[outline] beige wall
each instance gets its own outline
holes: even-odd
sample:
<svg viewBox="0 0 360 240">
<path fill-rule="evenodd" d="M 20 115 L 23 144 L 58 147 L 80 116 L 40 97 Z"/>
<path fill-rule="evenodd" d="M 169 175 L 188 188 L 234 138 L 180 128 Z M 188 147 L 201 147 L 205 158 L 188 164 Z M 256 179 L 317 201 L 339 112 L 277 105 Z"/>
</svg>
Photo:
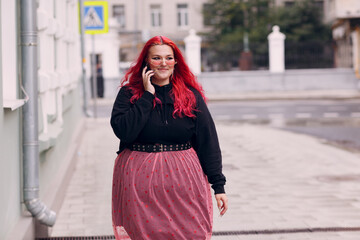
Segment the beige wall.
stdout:
<svg viewBox="0 0 360 240">
<path fill-rule="evenodd" d="M 109 0 L 109 8 L 111 18 L 112 16 L 112 5 L 117 4 L 122 4 L 125 6 L 126 24 L 125 30 L 132 31 L 136 29 L 144 32 L 151 36 L 160 35 L 160 34 L 165 35 L 175 40 L 183 39 L 184 37 L 188 35 L 188 31 L 192 28 L 198 31 L 204 31 L 202 12 L 203 4 L 209 1 L 207 0 L 175 0 L 171 1 L 161 0 Z M 182 28 L 178 27 L 177 22 L 177 4 L 188 4 L 188 17 L 189 23 L 188 27 Z M 161 6 L 162 22 L 162 26 L 158 27 L 152 27 L 151 24 L 150 6 L 153 4 L 157 4 Z M 136 6 L 137 11 L 135 11 L 135 4 Z M 137 20 L 137 26 L 135 25 Z"/>
<path fill-rule="evenodd" d="M 331 22 L 335 20 L 336 19 L 359 18 L 360 18 L 360 1 L 358 0 L 326 0 L 325 3 L 325 10 L 327 13 L 325 21 L 327 22 Z"/>
<path fill-rule="evenodd" d="M 208 0 L 174 0 L 170 1 L 164 0 L 109 0 L 109 17 L 113 18 L 113 5 L 123 5 L 125 8 L 125 28 L 121 29 L 119 26 L 120 39 L 121 45 L 120 44 L 121 53 L 120 55 L 121 61 L 133 61 L 137 55 L 143 43 L 147 41 L 150 38 L 157 35 L 163 35 L 168 37 L 181 45 L 184 38 L 189 34 L 189 29 L 194 29 L 198 32 L 203 32 L 208 29 L 203 24 L 203 18 L 202 16 L 203 4 L 208 2 Z M 188 26 L 184 27 L 178 27 L 177 4 L 187 4 L 188 14 Z M 153 27 L 151 23 L 151 10 L 150 5 L 160 5 L 161 17 L 161 26 L 157 27 Z"/>
</svg>

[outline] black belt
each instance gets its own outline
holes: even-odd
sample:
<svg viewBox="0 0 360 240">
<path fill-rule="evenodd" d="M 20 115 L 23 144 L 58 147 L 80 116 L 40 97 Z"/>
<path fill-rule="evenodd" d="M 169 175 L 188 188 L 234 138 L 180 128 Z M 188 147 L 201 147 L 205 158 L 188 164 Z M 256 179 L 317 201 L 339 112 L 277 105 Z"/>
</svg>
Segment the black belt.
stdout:
<svg viewBox="0 0 360 240">
<path fill-rule="evenodd" d="M 191 148 L 191 144 L 189 141 L 188 143 L 180 144 L 141 144 L 137 143 L 131 144 L 128 146 L 129 149 L 133 151 L 150 152 L 156 152 L 173 151 L 177 151 L 186 150 Z"/>
</svg>

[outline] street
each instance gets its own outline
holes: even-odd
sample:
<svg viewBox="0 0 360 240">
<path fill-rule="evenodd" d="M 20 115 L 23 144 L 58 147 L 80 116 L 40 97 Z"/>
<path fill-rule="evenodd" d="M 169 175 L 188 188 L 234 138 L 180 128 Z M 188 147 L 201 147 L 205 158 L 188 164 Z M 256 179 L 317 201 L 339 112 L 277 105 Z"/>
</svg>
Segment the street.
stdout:
<svg viewBox="0 0 360 240">
<path fill-rule="evenodd" d="M 295 100 L 289 101 L 285 100 L 283 101 L 275 100 L 277 101 L 268 100 L 266 101 L 229 101 L 209 102 L 209 108 L 216 119 L 244 120 L 269 119 L 269 120 L 278 118 L 291 119 L 328 118 L 360 118 L 360 100 L 344 100 L 340 101 L 320 100 Z"/>
<path fill-rule="evenodd" d="M 286 130 L 310 135 L 321 138 L 332 144 L 352 150 L 360 151 L 360 100 L 339 100 L 335 101 L 327 100 L 296 100 L 288 101 L 239 101 L 209 102 L 209 108 L 215 120 L 222 121 L 233 121 L 245 123 L 264 124 L 269 126 Z"/>
</svg>

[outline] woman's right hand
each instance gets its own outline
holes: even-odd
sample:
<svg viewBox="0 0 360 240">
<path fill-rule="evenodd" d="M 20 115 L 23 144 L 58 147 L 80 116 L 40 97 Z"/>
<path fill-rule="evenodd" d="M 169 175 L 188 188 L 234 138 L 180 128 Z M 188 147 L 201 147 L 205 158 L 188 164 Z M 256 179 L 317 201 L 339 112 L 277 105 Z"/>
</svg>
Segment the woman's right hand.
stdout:
<svg viewBox="0 0 360 240">
<path fill-rule="evenodd" d="M 143 69 L 142 74 L 143 82 L 145 91 L 147 91 L 153 94 L 155 94 L 155 89 L 150 80 L 153 75 L 155 74 L 153 70 L 146 71 L 148 67 L 149 66 L 145 66 Z"/>
<path fill-rule="evenodd" d="M 218 208 L 220 212 L 220 216 L 223 216 L 226 212 L 228 209 L 228 199 L 225 193 L 221 193 L 223 194 L 216 194 L 215 196 L 217 203 Z"/>
</svg>

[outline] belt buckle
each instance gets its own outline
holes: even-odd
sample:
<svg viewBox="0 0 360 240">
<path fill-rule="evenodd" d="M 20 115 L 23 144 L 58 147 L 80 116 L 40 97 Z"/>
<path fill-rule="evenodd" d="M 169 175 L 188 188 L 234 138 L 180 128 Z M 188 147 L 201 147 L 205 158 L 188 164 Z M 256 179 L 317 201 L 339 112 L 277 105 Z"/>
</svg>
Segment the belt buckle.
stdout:
<svg viewBox="0 0 360 240">
<path fill-rule="evenodd" d="M 163 144 L 160 144 L 160 152 L 163 152 Z"/>
</svg>

